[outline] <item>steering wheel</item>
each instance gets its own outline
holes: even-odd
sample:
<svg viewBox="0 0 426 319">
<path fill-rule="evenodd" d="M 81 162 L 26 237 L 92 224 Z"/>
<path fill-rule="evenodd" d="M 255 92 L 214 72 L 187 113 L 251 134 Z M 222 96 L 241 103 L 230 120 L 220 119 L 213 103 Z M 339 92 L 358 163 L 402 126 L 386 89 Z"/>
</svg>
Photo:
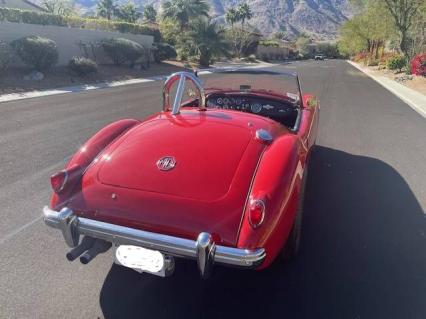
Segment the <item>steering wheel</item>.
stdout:
<svg viewBox="0 0 426 319">
<path fill-rule="evenodd" d="M 206 111 L 205 99 L 206 100 L 204 89 L 200 80 L 193 74 L 188 72 L 182 71 L 183 72 L 178 72 L 171 75 L 167 78 L 164 84 L 163 91 L 163 112 L 171 112 L 172 115 L 176 115 L 180 113 L 183 95 L 185 90 L 185 81 L 188 80 L 192 82 L 195 86 L 198 91 L 200 97 L 199 102 L 199 111 Z M 178 81 L 178 85 L 175 99 L 172 105 L 170 102 L 170 91 L 176 81 Z"/>
</svg>

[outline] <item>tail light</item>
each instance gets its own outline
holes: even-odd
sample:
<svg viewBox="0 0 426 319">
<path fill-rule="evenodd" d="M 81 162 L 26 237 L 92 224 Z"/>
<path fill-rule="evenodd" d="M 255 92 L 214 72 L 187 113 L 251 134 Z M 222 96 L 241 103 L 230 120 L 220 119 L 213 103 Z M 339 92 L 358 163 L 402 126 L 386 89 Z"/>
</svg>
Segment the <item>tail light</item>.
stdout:
<svg viewBox="0 0 426 319">
<path fill-rule="evenodd" d="M 79 180 L 82 175 L 82 168 L 78 165 L 74 165 L 69 168 L 65 170 L 63 170 L 51 176 L 51 185 L 55 193 L 59 194 L 60 193 L 67 187 L 73 187 L 78 180 Z"/>
<path fill-rule="evenodd" d="M 265 215 L 265 204 L 263 200 L 251 200 L 249 207 L 248 215 L 248 219 L 251 226 L 254 229 L 258 228 L 263 222 Z"/>
<path fill-rule="evenodd" d="M 68 178 L 68 172 L 65 170 L 63 170 L 51 176 L 51 185 L 54 191 L 54 192 L 59 193 L 63 190 L 67 182 Z"/>
</svg>

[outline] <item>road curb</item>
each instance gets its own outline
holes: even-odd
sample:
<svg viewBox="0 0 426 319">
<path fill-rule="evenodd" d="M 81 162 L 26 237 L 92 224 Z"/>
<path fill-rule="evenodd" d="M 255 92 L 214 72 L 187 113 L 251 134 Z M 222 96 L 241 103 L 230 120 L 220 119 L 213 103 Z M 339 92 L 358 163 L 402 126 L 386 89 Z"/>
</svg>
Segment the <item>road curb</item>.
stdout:
<svg viewBox="0 0 426 319">
<path fill-rule="evenodd" d="M 0 95 L 0 103 L 42 97 L 62 94 L 77 93 L 87 91 L 131 85 L 165 80 L 169 74 L 165 75 L 161 75 L 144 78 L 138 78 L 120 81 L 104 82 L 93 84 L 86 84 L 59 88 L 40 91 L 32 91 L 20 93 L 15 93 Z M 215 71 L 236 69 L 241 68 L 260 68 L 272 66 L 274 64 L 267 64 L 261 63 L 261 64 L 252 66 L 248 65 L 244 66 L 240 65 L 233 65 L 222 67 L 203 69 L 197 73 L 201 75 L 211 74 Z"/>
<path fill-rule="evenodd" d="M 366 69 L 354 62 L 347 60 L 348 63 L 362 72 L 367 75 L 399 98 L 408 105 L 414 110 L 426 119 L 426 96 L 412 89 L 385 77 L 373 75 Z"/>
</svg>

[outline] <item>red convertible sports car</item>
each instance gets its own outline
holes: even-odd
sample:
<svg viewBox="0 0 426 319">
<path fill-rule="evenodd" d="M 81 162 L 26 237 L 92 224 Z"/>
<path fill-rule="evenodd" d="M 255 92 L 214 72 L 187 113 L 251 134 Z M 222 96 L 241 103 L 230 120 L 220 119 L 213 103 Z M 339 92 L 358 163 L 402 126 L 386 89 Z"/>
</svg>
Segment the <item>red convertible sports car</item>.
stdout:
<svg viewBox="0 0 426 319">
<path fill-rule="evenodd" d="M 84 265 L 113 246 L 115 251 L 115 263 L 140 271 L 162 276 L 172 275 L 175 267 L 174 257 L 196 260 L 201 277 L 208 278 L 214 265 L 220 265 L 259 270 L 269 266 L 279 256 L 289 257 L 297 252 L 300 238 L 304 183 L 307 173 L 308 162 L 316 137 L 319 113 L 319 103 L 313 95 L 302 95 L 297 75 L 258 69 L 241 69 L 214 72 L 199 77 L 189 72 L 176 72 L 165 81 L 163 92 L 163 110 L 144 120 L 130 119 L 120 120 L 105 127 L 88 140 L 71 159 L 66 168 L 51 177 L 51 184 L 54 192 L 49 206 L 44 207 L 44 220 L 47 225 L 60 230 L 67 244 L 73 248 L 66 256 L 71 261 L 79 258 Z"/>
</svg>

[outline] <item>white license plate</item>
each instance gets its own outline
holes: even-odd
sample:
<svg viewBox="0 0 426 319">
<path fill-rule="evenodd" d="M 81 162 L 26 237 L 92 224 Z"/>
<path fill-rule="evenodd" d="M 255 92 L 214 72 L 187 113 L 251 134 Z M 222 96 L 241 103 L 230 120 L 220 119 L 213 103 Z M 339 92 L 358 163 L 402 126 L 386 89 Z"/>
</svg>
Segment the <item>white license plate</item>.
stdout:
<svg viewBox="0 0 426 319">
<path fill-rule="evenodd" d="M 115 256 L 118 263 L 126 267 L 134 269 L 140 271 L 144 271 L 152 273 L 158 273 L 163 271 L 165 262 L 163 254 L 158 251 L 156 251 L 136 246 L 128 245 L 120 245 L 116 250 Z"/>
</svg>

